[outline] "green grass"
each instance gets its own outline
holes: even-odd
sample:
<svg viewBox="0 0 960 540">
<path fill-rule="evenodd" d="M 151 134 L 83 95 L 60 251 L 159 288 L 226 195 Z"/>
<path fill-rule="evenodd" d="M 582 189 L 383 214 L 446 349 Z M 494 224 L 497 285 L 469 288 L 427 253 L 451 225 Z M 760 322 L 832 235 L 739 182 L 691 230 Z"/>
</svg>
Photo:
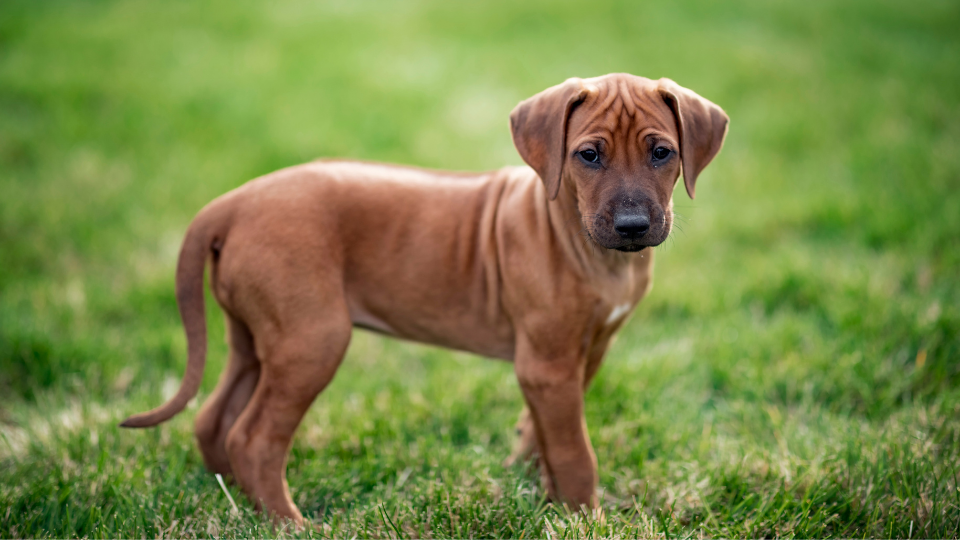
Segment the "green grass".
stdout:
<svg viewBox="0 0 960 540">
<path fill-rule="evenodd" d="M 510 144 L 506 117 L 516 102 L 566 78 L 618 71 L 673 79 L 723 106 L 733 120 L 725 149 L 700 179 L 694 203 L 676 193 L 681 228 L 658 253 L 656 285 L 618 339 L 587 397 L 586 415 L 599 460 L 606 521 L 585 518 L 544 502 L 534 472 L 502 466 L 522 402 L 510 365 L 358 333 L 335 382 L 317 401 L 297 435 L 288 471 L 293 498 L 326 536 L 542 537 L 633 536 L 957 537 L 960 522 L 960 7 L 949 1 L 590 3 L 546 2 L 184 2 L 4 1 L 0 6 L 0 537 L 274 536 L 292 531 L 273 531 L 234 487 L 239 517 L 201 461 L 191 436 L 196 406 L 154 431 L 120 431 L 119 419 L 158 404 L 183 374 L 185 347 L 172 288 L 177 245 L 192 215 L 207 201 L 257 175 L 322 156 L 342 156 L 443 168 L 484 170 L 521 162 Z M 224 362 L 223 321 L 211 306 L 211 351 L 200 400 L 213 388 Z"/>
</svg>

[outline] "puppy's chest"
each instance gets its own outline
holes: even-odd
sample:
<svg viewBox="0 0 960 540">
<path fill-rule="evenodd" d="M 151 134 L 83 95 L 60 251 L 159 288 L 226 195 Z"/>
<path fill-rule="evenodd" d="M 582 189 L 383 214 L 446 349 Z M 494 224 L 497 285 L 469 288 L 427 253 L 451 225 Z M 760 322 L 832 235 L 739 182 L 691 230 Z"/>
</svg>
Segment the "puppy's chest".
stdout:
<svg viewBox="0 0 960 540">
<path fill-rule="evenodd" d="M 652 282 L 652 259 L 650 261 L 625 268 L 624 271 L 608 277 L 597 290 L 598 296 L 597 320 L 604 330 L 614 331 L 623 324 L 650 289 Z"/>
<path fill-rule="evenodd" d="M 593 327 L 593 332 L 597 332 L 600 335 L 611 335 L 620 329 L 633 312 L 639 302 L 639 298 L 627 295 L 615 300 L 600 302 L 595 315 Z"/>
<path fill-rule="evenodd" d="M 611 308 L 608 309 L 608 314 L 602 325 L 608 328 L 617 328 L 627 317 L 631 313 L 635 306 L 634 302 L 628 301 L 623 302 L 615 305 Z"/>
</svg>

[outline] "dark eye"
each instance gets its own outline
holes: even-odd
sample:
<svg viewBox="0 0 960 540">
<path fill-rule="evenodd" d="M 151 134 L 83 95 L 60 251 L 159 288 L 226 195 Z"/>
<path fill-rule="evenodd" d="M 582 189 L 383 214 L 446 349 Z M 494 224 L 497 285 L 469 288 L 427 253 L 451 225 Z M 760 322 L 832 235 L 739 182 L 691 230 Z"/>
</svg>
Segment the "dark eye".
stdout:
<svg viewBox="0 0 960 540">
<path fill-rule="evenodd" d="M 666 158 L 670 155 L 671 151 L 664 147 L 657 147 L 653 152 L 653 156 L 655 160 L 662 160 Z"/>
<path fill-rule="evenodd" d="M 591 149 L 587 149 L 579 152 L 579 154 L 582 158 L 588 162 L 593 163 L 598 163 L 599 159 L 599 155 L 595 150 Z"/>
</svg>

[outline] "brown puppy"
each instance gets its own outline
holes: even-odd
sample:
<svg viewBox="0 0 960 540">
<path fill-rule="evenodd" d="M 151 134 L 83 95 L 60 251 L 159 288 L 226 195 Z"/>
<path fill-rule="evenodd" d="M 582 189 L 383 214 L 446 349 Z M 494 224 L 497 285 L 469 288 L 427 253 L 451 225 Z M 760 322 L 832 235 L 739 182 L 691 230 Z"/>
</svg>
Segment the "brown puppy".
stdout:
<svg viewBox="0 0 960 540">
<path fill-rule="evenodd" d="M 290 497 L 284 470 L 293 435 L 307 409 L 332 378 L 348 346 L 353 326 L 512 361 L 528 408 L 521 414 L 519 445 L 511 460 L 538 452 L 544 485 L 551 497 L 579 505 L 596 506 L 597 466 L 583 417 L 583 391 L 598 369 L 612 337 L 652 284 L 653 249 L 667 238 L 672 226 L 672 192 L 682 169 L 688 194 L 693 197 L 696 177 L 721 148 L 729 119 L 719 107 L 666 79 L 656 81 L 625 74 L 613 74 L 592 79 L 570 79 L 519 104 L 510 116 L 514 143 L 528 167 L 510 167 L 484 174 L 457 174 L 394 166 L 341 161 L 316 162 L 282 170 L 249 183 L 213 201 L 198 214 L 187 231 L 176 272 L 177 297 L 188 340 L 188 366 L 179 393 L 160 408 L 126 419 L 124 427 L 156 426 L 181 411 L 198 390 L 207 351 L 202 278 L 206 261 L 211 258 L 211 289 L 227 317 L 231 357 L 219 384 L 196 418 L 196 435 L 207 466 L 215 472 L 232 475 L 255 502 L 279 518 L 303 519 Z"/>
</svg>

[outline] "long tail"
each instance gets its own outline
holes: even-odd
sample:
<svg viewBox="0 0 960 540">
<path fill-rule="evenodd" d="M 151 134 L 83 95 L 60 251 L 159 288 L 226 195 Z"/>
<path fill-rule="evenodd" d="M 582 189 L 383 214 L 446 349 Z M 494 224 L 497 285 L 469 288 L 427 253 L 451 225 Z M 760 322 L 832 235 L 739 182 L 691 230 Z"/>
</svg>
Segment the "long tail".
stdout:
<svg viewBox="0 0 960 540">
<path fill-rule="evenodd" d="M 119 425 L 122 427 L 137 428 L 154 426 L 171 418 L 183 410 L 198 391 L 204 371 L 207 347 L 204 293 L 204 273 L 207 257 L 212 253 L 216 254 L 222 245 L 229 226 L 232 205 L 222 198 L 214 201 L 200 212 L 188 228 L 179 256 L 176 274 L 176 294 L 181 319 L 185 329 L 188 351 L 186 371 L 177 394 L 164 404 L 150 411 L 130 416 Z"/>
</svg>

